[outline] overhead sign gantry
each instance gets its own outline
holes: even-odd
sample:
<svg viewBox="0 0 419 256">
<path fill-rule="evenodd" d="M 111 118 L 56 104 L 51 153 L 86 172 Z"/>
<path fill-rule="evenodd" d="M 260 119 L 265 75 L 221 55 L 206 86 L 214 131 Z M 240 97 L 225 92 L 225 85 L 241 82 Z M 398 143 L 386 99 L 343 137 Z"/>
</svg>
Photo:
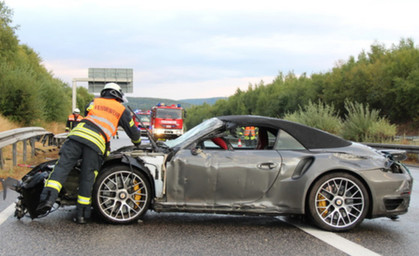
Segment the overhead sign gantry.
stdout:
<svg viewBox="0 0 419 256">
<path fill-rule="evenodd" d="M 93 93 L 99 93 L 104 87 L 106 83 L 113 82 L 119 84 L 121 88 L 124 93 L 133 93 L 133 69 L 117 68 L 88 68 L 88 78 L 75 78 L 72 80 L 73 84 L 72 103 L 72 109 L 76 109 L 76 92 L 77 82 L 88 82 L 88 92 Z"/>
</svg>

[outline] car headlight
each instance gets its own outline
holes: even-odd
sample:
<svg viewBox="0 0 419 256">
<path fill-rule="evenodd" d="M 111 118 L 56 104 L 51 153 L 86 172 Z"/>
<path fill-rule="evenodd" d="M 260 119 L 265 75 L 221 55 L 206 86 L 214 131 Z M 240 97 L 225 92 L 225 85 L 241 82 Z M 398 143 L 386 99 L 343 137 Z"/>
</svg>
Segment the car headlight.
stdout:
<svg viewBox="0 0 419 256">
<path fill-rule="evenodd" d="M 404 173 L 404 166 L 398 163 L 391 161 L 387 161 L 385 167 L 386 168 L 382 168 L 382 171 L 386 172 L 397 173 Z"/>
<path fill-rule="evenodd" d="M 155 128 L 154 133 L 158 135 L 160 134 L 163 134 L 164 132 L 164 130 L 162 129 L 156 129 Z"/>
</svg>

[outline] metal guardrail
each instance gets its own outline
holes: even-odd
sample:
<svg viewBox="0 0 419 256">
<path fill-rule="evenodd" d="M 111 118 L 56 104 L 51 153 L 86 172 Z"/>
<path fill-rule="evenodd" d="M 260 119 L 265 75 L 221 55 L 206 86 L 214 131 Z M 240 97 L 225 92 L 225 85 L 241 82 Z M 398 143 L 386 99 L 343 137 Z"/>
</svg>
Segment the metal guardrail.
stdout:
<svg viewBox="0 0 419 256">
<path fill-rule="evenodd" d="M 25 127 L 2 132 L 0 132 L 0 168 L 2 168 L 5 160 L 3 157 L 2 150 L 5 146 L 12 145 L 13 149 L 13 166 L 17 166 L 17 143 L 21 141 L 23 142 L 23 162 L 26 162 L 27 148 L 27 141 L 29 141 L 31 148 L 31 155 L 34 156 L 35 154 L 35 141 L 41 141 L 44 145 L 46 144 L 49 146 L 56 144 L 53 133 L 47 131 L 41 127 Z"/>
<path fill-rule="evenodd" d="M 390 144 L 371 143 L 364 143 L 364 144 L 377 149 L 395 149 L 404 150 L 408 153 L 419 154 L 419 146 L 413 145 L 408 145 Z"/>
<path fill-rule="evenodd" d="M 411 154 L 416 154 L 417 156 L 417 161 L 419 161 L 419 146 L 413 145 L 407 145 L 393 144 L 389 144 L 371 143 L 364 143 L 365 145 L 378 149 L 392 149 L 403 150 Z"/>
<path fill-rule="evenodd" d="M 395 136 L 394 139 L 396 141 L 404 140 L 413 141 L 419 141 L 419 136 Z"/>
<path fill-rule="evenodd" d="M 29 139 L 32 150 L 32 156 L 36 155 L 35 154 L 35 141 L 41 141 L 45 146 L 46 142 L 48 146 L 54 145 L 60 147 L 67 137 L 68 133 L 63 133 L 55 135 L 41 127 L 25 127 L 2 132 L 0 132 L 0 169 L 3 168 L 4 159 L 2 153 L 2 148 L 9 145 L 13 145 L 13 165 L 16 166 L 17 156 L 17 142 L 23 141 L 23 162 L 26 162 L 26 156 L 27 140 Z M 419 146 L 413 145 L 386 144 L 374 143 L 362 143 L 368 146 L 378 149 L 395 149 L 404 150 L 408 153 L 417 154 L 419 162 Z"/>
<path fill-rule="evenodd" d="M 54 136 L 54 140 L 55 144 L 57 147 L 61 147 L 62 143 L 63 144 L 69 133 L 68 132 L 64 132 L 66 133 L 57 134 Z"/>
</svg>

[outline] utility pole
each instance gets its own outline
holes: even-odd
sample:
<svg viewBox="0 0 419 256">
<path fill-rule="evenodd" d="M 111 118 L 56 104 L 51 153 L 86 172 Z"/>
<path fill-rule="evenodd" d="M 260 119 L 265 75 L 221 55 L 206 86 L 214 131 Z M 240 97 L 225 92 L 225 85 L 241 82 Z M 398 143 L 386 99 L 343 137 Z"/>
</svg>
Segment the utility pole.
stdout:
<svg viewBox="0 0 419 256">
<path fill-rule="evenodd" d="M 76 101 L 77 93 L 76 89 L 77 85 L 77 81 L 78 80 L 74 79 L 72 81 L 72 110 L 73 112 L 76 107 Z"/>
</svg>

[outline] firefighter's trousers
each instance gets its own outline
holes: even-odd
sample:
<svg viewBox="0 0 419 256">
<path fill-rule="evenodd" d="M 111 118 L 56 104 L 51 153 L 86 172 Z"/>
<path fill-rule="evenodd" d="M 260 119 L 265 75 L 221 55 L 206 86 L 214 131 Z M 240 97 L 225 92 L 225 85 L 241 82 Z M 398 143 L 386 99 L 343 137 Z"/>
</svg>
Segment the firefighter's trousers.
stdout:
<svg viewBox="0 0 419 256">
<path fill-rule="evenodd" d="M 70 172 L 77 163 L 79 159 L 82 159 L 81 166 L 81 171 L 79 179 L 79 186 L 77 206 L 78 215 L 86 218 L 90 218 L 91 196 L 92 188 L 98 171 L 103 162 L 103 155 L 95 151 L 87 145 L 71 139 L 67 139 L 64 143 L 59 154 L 60 156 L 46 183 L 41 195 L 41 200 L 49 194 L 53 197 L 48 199 L 54 201 L 58 195 Z"/>
</svg>

